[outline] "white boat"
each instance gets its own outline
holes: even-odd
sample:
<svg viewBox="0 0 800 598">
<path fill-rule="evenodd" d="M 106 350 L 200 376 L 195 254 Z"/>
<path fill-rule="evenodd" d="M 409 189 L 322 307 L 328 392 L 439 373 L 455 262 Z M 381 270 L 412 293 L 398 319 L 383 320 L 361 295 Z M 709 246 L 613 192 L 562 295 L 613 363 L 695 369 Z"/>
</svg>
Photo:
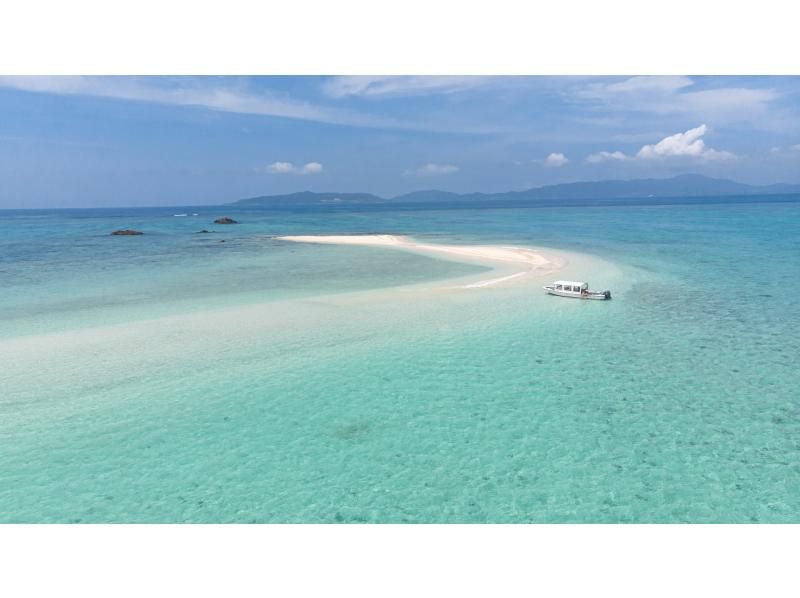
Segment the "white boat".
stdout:
<svg viewBox="0 0 800 598">
<path fill-rule="evenodd" d="M 599 291 L 591 291 L 588 287 L 588 283 L 584 282 L 570 281 L 556 281 L 551 285 L 547 285 L 543 287 L 546 292 L 553 295 L 582 299 L 605 300 L 611 299 L 611 293 L 609 290 Z"/>
</svg>

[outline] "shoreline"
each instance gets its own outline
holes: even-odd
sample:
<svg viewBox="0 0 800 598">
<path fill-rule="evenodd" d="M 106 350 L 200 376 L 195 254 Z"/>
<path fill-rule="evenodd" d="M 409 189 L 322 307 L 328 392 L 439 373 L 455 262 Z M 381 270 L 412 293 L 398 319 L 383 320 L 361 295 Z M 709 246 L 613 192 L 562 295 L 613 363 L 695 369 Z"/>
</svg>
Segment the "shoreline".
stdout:
<svg viewBox="0 0 800 598">
<path fill-rule="evenodd" d="M 503 273 L 500 277 L 476 280 L 458 287 L 465 289 L 485 288 L 513 281 L 518 281 L 529 276 L 542 276 L 560 271 L 568 265 L 566 257 L 541 248 L 494 245 L 451 245 L 420 242 L 408 236 L 380 234 L 368 235 L 294 235 L 274 237 L 278 240 L 301 243 L 349 245 L 355 245 L 390 248 L 422 254 L 432 257 L 442 257 L 469 263 L 474 263 L 491 267 L 494 274 Z"/>
</svg>

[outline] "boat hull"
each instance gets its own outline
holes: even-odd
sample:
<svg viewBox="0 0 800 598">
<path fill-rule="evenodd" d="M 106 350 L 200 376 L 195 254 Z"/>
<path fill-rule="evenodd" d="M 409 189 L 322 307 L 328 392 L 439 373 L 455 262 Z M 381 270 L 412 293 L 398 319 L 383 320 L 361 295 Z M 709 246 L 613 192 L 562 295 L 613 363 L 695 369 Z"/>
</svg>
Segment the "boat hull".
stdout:
<svg viewBox="0 0 800 598">
<path fill-rule="evenodd" d="M 611 300 L 611 295 L 610 291 L 597 292 L 591 291 L 585 294 L 581 293 L 557 290 L 550 287 L 544 287 L 544 290 L 549 294 L 562 297 L 579 299 L 584 300 Z"/>
</svg>

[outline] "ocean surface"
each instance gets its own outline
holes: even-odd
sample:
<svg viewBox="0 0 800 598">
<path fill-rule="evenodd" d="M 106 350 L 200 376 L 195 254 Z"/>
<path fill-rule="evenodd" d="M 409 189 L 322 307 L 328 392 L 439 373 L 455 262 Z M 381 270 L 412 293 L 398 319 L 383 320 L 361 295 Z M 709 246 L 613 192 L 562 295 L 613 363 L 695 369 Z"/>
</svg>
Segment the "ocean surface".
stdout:
<svg viewBox="0 0 800 598">
<path fill-rule="evenodd" d="M 623 205 L 458 205 L 302 206 L 266 210 L 225 207 L 0 211 L 0 522 L 742 522 L 800 522 L 800 196 L 649 203 L 629 200 Z M 566 253 L 570 263 L 559 277 L 583 279 L 614 292 L 611 302 L 579 301 L 546 296 L 540 282 L 462 289 L 454 282 L 492 274 L 485 267 L 386 248 L 300 244 L 274 239 L 280 235 L 369 233 L 394 233 L 433 243 L 531 245 Z M 109 236 L 118 227 L 145 231 L 138 237 Z M 213 225 L 218 216 L 232 216 L 240 225 Z"/>
</svg>

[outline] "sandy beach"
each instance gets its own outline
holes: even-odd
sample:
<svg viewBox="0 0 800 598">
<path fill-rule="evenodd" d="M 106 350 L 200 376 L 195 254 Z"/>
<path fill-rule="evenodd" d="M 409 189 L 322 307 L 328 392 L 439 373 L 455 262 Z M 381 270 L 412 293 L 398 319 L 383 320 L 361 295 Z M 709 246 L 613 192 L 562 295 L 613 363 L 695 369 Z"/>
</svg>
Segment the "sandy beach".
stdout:
<svg viewBox="0 0 800 598">
<path fill-rule="evenodd" d="M 462 286 L 461 288 L 482 288 L 520 281 L 533 276 L 546 276 L 562 269 L 568 264 L 565 257 L 540 248 L 509 246 L 479 245 L 450 245 L 419 242 L 408 236 L 377 234 L 375 235 L 313 235 L 276 237 L 280 240 L 305 243 L 359 245 L 392 248 L 489 266 L 502 276 L 479 280 Z"/>
</svg>

